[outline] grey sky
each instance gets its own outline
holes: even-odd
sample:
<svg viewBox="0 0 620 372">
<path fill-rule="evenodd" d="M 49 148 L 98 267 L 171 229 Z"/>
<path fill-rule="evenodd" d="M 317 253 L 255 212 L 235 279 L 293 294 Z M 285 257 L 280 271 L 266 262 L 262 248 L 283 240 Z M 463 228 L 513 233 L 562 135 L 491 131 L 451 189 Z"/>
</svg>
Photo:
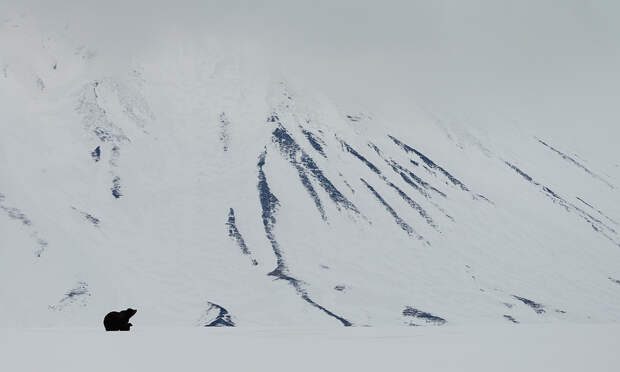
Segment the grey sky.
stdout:
<svg viewBox="0 0 620 372">
<path fill-rule="evenodd" d="M 620 42 L 620 2 L 609 0 L 532 0 L 510 1 L 489 0 L 381 1 L 357 0 L 331 1 L 239 0 L 217 1 L 182 0 L 178 1 L 145 0 L 129 1 L 26 1 L 4 0 L 0 6 L 1 14 L 25 12 L 50 25 L 70 24 L 80 36 L 99 49 L 118 59 L 149 47 L 156 47 L 171 34 L 192 38 L 208 35 L 255 47 L 286 72 L 318 85 L 336 96 L 354 101 L 426 101 L 450 105 L 505 105 L 516 104 L 556 115 L 564 111 L 567 118 L 590 117 L 593 122 L 620 119 L 615 108 L 620 86 Z"/>
</svg>

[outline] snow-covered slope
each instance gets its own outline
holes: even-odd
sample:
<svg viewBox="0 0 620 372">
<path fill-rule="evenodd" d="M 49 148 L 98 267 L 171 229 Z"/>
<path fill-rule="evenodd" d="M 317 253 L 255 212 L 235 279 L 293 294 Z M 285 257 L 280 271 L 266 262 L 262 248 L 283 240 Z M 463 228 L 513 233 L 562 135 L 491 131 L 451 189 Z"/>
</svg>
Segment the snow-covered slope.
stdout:
<svg viewBox="0 0 620 372">
<path fill-rule="evenodd" d="M 388 115 L 369 107 L 354 107 L 275 72 L 258 47 L 233 47 L 218 38 L 191 39 L 175 34 L 137 53 L 111 57 L 94 45 L 85 45 L 73 27 L 46 27 L 27 15 L 13 15 L 0 24 L 0 132 L 0 326 L 99 325 L 106 312 L 131 306 L 138 309 L 134 324 L 272 326 L 303 325 L 435 325 L 492 322 L 617 322 L 620 318 L 620 172 L 617 148 L 598 148 L 593 141 L 576 145 L 570 134 L 515 126 L 509 117 L 489 131 L 449 112 L 411 106 Z"/>
</svg>

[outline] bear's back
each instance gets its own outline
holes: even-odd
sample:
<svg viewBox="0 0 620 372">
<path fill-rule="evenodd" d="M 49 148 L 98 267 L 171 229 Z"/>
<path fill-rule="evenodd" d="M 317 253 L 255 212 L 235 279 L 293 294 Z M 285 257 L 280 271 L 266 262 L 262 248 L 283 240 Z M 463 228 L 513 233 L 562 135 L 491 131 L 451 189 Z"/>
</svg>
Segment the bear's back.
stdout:
<svg viewBox="0 0 620 372">
<path fill-rule="evenodd" d="M 108 331 L 116 331 L 120 330 L 120 327 L 122 322 L 121 318 L 121 314 L 118 312 L 114 311 L 109 313 L 104 317 L 104 326 L 107 332 Z"/>
</svg>

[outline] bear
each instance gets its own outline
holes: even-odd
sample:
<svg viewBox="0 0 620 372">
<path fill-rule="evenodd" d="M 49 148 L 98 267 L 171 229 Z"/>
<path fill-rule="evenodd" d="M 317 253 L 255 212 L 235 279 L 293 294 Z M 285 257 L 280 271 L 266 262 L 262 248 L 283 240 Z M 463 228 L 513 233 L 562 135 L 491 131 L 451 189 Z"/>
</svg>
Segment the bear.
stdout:
<svg viewBox="0 0 620 372">
<path fill-rule="evenodd" d="M 132 324 L 128 322 L 130 318 L 136 314 L 137 310 L 129 308 L 119 312 L 111 312 L 107 314 L 104 318 L 104 326 L 106 331 L 129 331 Z"/>
</svg>

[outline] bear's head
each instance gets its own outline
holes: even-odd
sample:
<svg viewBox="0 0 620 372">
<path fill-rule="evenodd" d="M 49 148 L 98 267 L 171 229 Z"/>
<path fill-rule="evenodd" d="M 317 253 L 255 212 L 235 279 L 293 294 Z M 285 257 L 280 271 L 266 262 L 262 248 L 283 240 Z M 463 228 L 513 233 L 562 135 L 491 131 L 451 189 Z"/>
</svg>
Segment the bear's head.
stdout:
<svg viewBox="0 0 620 372">
<path fill-rule="evenodd" d="M 121 311 L 120 313 L 125 317 L 126 321 L 129 321 L 130 318 L 136 314 L 137 310 L 135 309 L 128 308 L 128 309 Z"/>
</svg>

